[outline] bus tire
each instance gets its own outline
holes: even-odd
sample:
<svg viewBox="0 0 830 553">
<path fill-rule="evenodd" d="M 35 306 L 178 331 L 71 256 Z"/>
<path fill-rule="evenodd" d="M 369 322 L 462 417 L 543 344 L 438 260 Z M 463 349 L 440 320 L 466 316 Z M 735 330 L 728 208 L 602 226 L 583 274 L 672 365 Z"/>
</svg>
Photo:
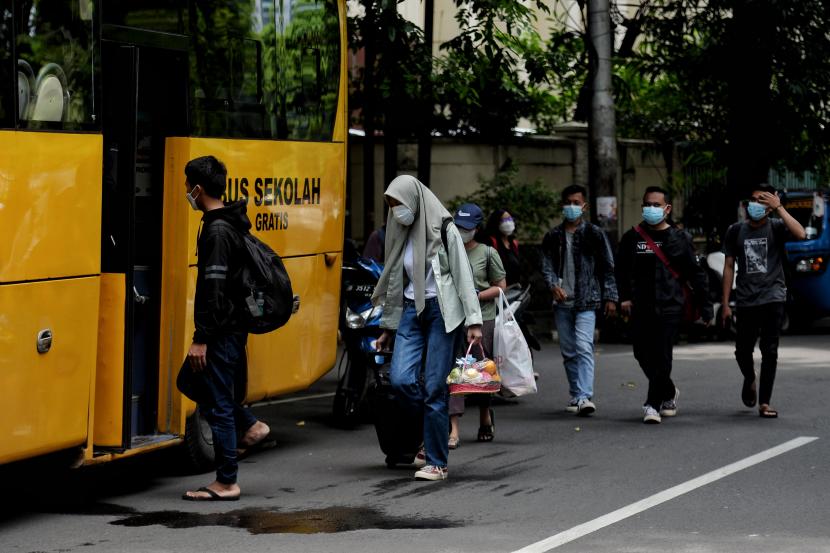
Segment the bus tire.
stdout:
<svg viewBox="0 0 830 553">
<path fill-rule="evenodd" d="M 194 412 L 188 417 L 186 422 L 184 443 L 186 452 L 186 458 L 189 468 L 198 473 L 209 472 L 215 468 L 215 457 L 213 447 L 212 431 L 205 418 L 201 413 L 198 405 Z"/>
</svg>

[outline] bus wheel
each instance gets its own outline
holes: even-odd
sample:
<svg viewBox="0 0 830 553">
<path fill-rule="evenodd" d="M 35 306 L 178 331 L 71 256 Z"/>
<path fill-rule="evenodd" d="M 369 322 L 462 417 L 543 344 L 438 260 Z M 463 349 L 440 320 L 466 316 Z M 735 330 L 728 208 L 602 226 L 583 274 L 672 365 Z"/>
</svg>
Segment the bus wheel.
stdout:
<svg viewBox="0 0 830 553">
<path fill-rule="evenodd" d="M 201 414 L 200 409 L 198 406 L 193 413 L 187 418 L 184 438 L 188 464 L 195 472 L 209 472 L 215 468 L 215 458 L 214 454 L 212 432 L 205 418 Z"/>
</svg>

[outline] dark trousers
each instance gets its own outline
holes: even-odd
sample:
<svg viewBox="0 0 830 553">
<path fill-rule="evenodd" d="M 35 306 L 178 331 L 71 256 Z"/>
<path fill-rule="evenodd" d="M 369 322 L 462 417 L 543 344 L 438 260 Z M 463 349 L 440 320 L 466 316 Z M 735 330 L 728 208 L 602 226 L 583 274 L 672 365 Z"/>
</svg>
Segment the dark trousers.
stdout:
<svg viewBox="0 0 830 553">
<path fill-rule="evenodd" d="M 237 480 L 237 434 L 243 434 L 258 421 L 249 410 L 241 405 L 246 392 L 247 365 L 246 350 L 247 334 L 231 334 L 217 338 L 207 345 L 207 366 L 203 373 L 207 392 L 205 400 L 199 403 L 200 410 L 204 415 L 212 431 L 216 466 L 216 480 L 223 484 L 234 484 Z"/>
<path fill-rule="evenodd" d="M 773 388 L 776 373 L 780 330 L 784 315 L 785 306 L 783 302 L 777 302 L 756 306 L 737 307 L 737 331 L 735 356 L 740 369 L 745 379 L 755 381 L 755 374 L 753 356 L 755 344 L 760 339 L 759 348 L 762 356 L 760 376 L 759 397 L 759 404 L 769 404 Z"/>
<path fill-rule="evenodd" d="M 675 387 L 671 377 L 673 354 L 673 348 L 680 324 L 681 315 L 659 315 L 650 311 L 646 312 L 637 312 L 636 307 L 632 317 L 632 334 L 634 355 L 639 363 L 649 382 L 648 394 L 645 404 L 659 410 L 663 401 L 673 399 L 675 395 Z"/>
</svg>

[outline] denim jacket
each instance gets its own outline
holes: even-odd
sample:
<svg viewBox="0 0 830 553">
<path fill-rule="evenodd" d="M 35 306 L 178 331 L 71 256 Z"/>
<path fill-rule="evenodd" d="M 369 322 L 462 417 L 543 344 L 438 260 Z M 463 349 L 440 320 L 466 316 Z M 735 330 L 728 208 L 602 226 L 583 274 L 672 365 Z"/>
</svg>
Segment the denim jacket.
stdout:
<svg viewBox="0 0 830 553">
<path fill-rule="evenodd" d="M 602 302 L 618 301 L 618 294 L 615 280 L 614 259 L 611 247 L 606 235 L 599 227 L 588 222 L 583 221 L 575 231 L 573 237 L 573 254 L 575 275 L 574 292 L 574 309 L 583 311 L 600 309 Z M 542 271 L 548 287 L 552 288 L 559 285 L 559 280 L 563 273 L 566 243 L 566 231 L 563 224 L 548 232 L 543 239 L 542 250 Z"/>
</svg>

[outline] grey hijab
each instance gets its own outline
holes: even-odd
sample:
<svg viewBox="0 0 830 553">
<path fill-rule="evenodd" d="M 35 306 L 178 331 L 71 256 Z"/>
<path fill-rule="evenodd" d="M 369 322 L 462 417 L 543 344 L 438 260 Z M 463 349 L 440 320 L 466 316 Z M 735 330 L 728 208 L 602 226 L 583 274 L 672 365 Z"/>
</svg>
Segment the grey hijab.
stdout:
<svg viewBox="0 0 830 553">
<path fill-rule="evenodd" d="M 394 179 L 387 188 L 385 195 L 395 199 L 413 211 L 416 217 L 410 226 L 403 226 L 397 221 L 390 210 L 387 217 L 387 225 L 385 245 L 385 266 L 374 292 L 372 300 L 375 305 L 385 304 L 389 291 L 390 278 L 402 278 L 404 251 L 409 238 L 413 239 L 413 255 L 415 302 L 416 310 L 419 315 L 423 311 L 425 303 L 425 281 L 428 264 L 442 245 L 441 228 L 444 220 L 453 218 L 436 196 L 417 179 L 407 174 Z M 394 286 L 394 293 L 402 292 L 401 286 Z"/>
</svg>

